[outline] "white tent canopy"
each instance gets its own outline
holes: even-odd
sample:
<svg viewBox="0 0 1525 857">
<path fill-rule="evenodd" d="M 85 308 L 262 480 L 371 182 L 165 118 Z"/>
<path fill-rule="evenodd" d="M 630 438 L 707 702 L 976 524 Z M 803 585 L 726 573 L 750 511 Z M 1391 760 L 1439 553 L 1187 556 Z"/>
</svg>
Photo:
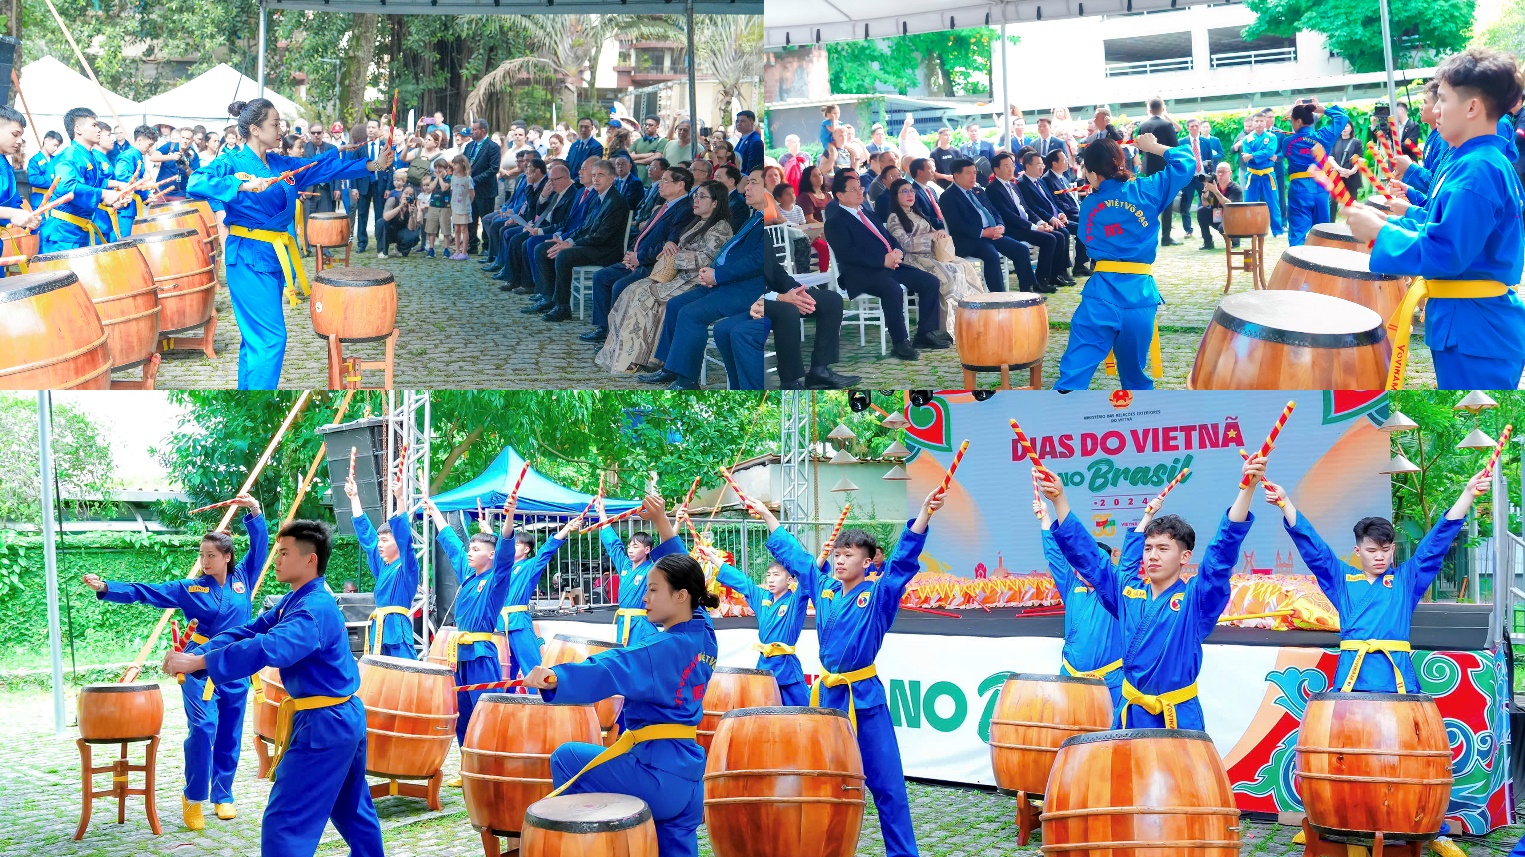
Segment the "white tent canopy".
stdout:
<svg viewBox="0 0 1525 857">
<path fill-rule="evenodd" d="M 264 0 L 263 7 L 271 9 L 297 9 L 355 13 L 377 13 L 390 15 L 429 14 L 467 15 L 474 14 L 586 14 L 602 13 L 674 15 L 684 13 L 687 5 L 681 0 L 620 0 L 619 4 L 605 0 Z M 763 14 L 763 0 L 693 0 L 694 14 Z M 806 0 L 783 0 L 771 5 L 792 5 Z"/>
<path fill-rule="evenodd" d="M 177 127 L 187 127 L 200 124 L 210 129 L 221 129 L 233 121 L 226 108 L 233 102 L 261 97 L 261 90 L 257 81 L 244 75 L 226 63 L 222 63 L 175 88 L 144 101 L 136 111 L 147 125 L 167 124 Z M 262 96 L 272 101 L 282 117 L 292 126 L 301 119 L 301 109 L 292 101 L 266 86 Z"/>
<path fill-rule="evenodd" d="M 141 113 L 140 105 L 132 100 L 106 90 L 106 100 L 101 99 L 101 91 L 87 78 L 52 56 L 44 56 L 22 67 L 19 73 L 20 89 L 40 135 L 52 130 L 63 134 L 63 116 L 69 110 L 79 106 L 91 109 L 102 119 L 114 125 L 112 107 L 121 116 L 124 123 L 133 124 Z M 28 154 L 35 151 L 36 139 L 29 131 L 26 136 Z M 15 105 L 18 110 L 22 107 L 19 97 Z M 66 142 L 70 135 L 64 134 Z"/>
</svg>

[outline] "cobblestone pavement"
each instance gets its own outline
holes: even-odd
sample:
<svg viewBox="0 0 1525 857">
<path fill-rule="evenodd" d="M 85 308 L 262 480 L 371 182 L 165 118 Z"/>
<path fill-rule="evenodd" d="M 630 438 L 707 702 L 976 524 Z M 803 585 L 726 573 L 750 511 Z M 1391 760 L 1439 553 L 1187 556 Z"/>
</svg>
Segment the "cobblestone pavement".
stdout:
<svg viewBox="0 0 1525 857">
<path fill-rule="evenodd" d="M 234 793 L 240 815 L 233 821 L 219 821 L 205 804 L 206 830 L 187 832 L 180 819 L 181 746 L 186 730 L 176 685 L 164 682 L 166 710 L 159 754 L 157 800 L 163 834 L 155 838 L 148 829 L 140 797 L 129 799 L 126 825 L 116 826 L 114 808 L 107 799 L 98 799 L 90 828 L 81 842 L 71 840 L 80 811 L 80 765 L 73 728 L 54 736 L 50 694 L 34 690 L 0 693 L 0 768 L 7 772 L 0 782 L 0 854 L 109 857 L 187 853 L 226 855 L 258 854 L 260 818 L 269 789 L 268 781 L 254 779 L 254 757 L 247 738 Z M 1021 849 L 1015 843 L 1012 800 L 983 790 L 911 782 L 910 799 L 921 852 L 926 857 L 1040 857 L 1039 840 Z M 388 854 L 396 857 L 466 857 L 480 853 L 480 840 L 468 824 L 460 790 L 444 789 L 442 813 L 429 812 L 421 800 L 385 797 L 377 802 Z M 1261 822 L 1244 821 L 1244 854 L 1272 857 L 1302 853 L 1290 843 L 1294 829 Z M 1472 856 L 1507 852 L 1525 831 L 1525 826 L 1499 829 L 1485 839 L 1463 841 L 1463 848 Z M 885 853 L 871 805 L 857 854 L 878 856 Z M 349 852 L 330 826 L 318 854 L 338 856 Z M 701 855 L 713 855 L 701 827 Z M 452 752 L 446 773 L 455 773 L 456 754 Z M 140 758 L 141 745 L 136 745 L 131 758 Z M 73 692 L 68 717 L 73 721 Z"/>
<path fill-rule="evenodd" d="M 352 265 L 386 268 L 395 274 L 400 289 L 395 384 L 398 388 L 639 388 L 632 375 L 611 375 L 592 365 L 597 348 L 576 338 L 589 327 L 576 321 L 552 325 L 518 312 L 530 298 L 505 295 L 480 271 L 475 261 L 457 262 L 419 257 L 379 259 L 373 254 L 353 254 Z M 1224 251 L 1208 252 L 1195 240 L 1160 250 L 1155 274 L 1166 303 L 1159 315 L 1165 374 L 1158 386 L 1183 390 L 1201 337 L 1223 292 Z M 892 389 L 913 387 L 962 388 L 963 376 L 955 350 L 925 351 L 921 360 L 909 363 L 881 356 L 874 333 L 860 347 L 856 328 L 844 328 L 841 372 L 862 375 L 864 387 Z M 163 388 L 230 388 L 236 385 L 238 332 L 225 288 L 218 297 L 220 323 L 215 340 L 219 357 L 209 362 L 199 351 L 167 354 L 157 380 Z M 326 386 L 326 344 L 313 334 L 306 302 L 285 310 L 290 337 L 281 386 L 299 388 Z M 1080 288 L 1066 288 L 1049 298 L 1051 330 L 1044 372 L 1044 385 L 1052 387 L 1068 337 L 1068 324 L 1079 302 Z M 1410 387 L 1434 387 L 1433 368 L 1427 348 L 1415 347 L 1407 379 Z M 1284 237 L 1267 241 L 1268 272 L 1287 246 Z M 383 349 L 379 343 L 348 346 L 365 359 L 380 359 Z M 1117 380 L 1098 371 L 1092 389 L 1116 389 Z M 717 363 L 708 376 L 712 386 L 724 386 L 724 371 Z M 982 374 L 978 385 L 994 388 L 999 378 Z M 380 386 L 380 373 L 369 373 L 365 384 Z M 1236 278 L 1235 292 L 1245 280 Z"/>
</svg>

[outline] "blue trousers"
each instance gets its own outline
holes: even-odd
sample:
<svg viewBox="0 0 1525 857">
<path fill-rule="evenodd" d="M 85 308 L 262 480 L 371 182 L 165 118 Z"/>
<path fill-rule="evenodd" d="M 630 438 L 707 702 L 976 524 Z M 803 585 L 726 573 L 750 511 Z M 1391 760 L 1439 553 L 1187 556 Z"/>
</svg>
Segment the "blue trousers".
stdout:
<svg viewBox="0 0 1525 857">
<path fill-rule="evenodd" d="M 541 640 L 530 630 L 509 630 L 506 634 L 510 650 L 510 677 L 525 676 L 537 666 L 541 665 Z"/>
<path fill-rule="evenodd" d="M 1265 202 L 1268 207 L 1272 234 L 1278 236 L 1283 232 L 1283 218 L 1278 191 L 1273 186 L 1274 182 L 1271 175 L 1248 175 L 1248 182 L 1245 189 L 1244 202 Z"/>
<path fill-rule="evenodd" d="M 479 644 L 487 647 L 490 654 L 467 660 L 458 661 L 455 672 L 455 681 L 457 685 L 467 685 L 501 681 L 502 673 L 496 650 L 496 644 Z M 476 701 L 484 694 L 491 691 L 473 691 L 467 692 L 457 691 L 458 713 L 456 728 L 458 742 L 462 745 Z"/>
<path fill-rule="evenodd" d="M 916 843 L 899 749 L 894 728 L 887 704 L 856 709 L 857 729 L 856 736 L 863 762 L 868 787 L 873 796 L 879 819 L 887 857 L 915 857 L 919 854 Z"/>
<path fill-rule="evenodd" d="M 615 640 L 626 646 L 637 644 L 649 637 L 661 632 L 646 617 L 638 616 L 616 616 L 614 624 Z"/>
<path fill-rule="evenodd" d="M 763 390 L 765 385 L 765 347 L 771 331 L 771 322 L 767 317 L 752 319 L 749 311 L 723 319 L 714 326 L 714 337 L 726 369 L 729 388 L 733 390 Z"/>
<path fill-rule="evenodd" d="M 719 320 L 747 311 L 760 295 L 759 289 L 742 283 L 697 289 L 669 300 L 664 326 L 664 335 L 670 323 L 672 332 L 665 355 L 659 345 L 657 356 L 664 361 L 665 368 L 686 379 L 694 380 L 698 378 L 704 351 L 710 335 L 710 326 Z"/>
<path fill-rule="evenodd" d="M 700 782 L 684 780 L 667 772 L 646 766 L 631 755 L 625 754 L 602 764 L 579 777 L 566 793 L 614 793 L 630 795 L 643 800 L 650 806 L 656 828 L 659 857 L 698 857 L 697 828 L 703 820 L 703 788 Z M 558 747 L 551 755 L 552 781 L 558 787 L 573 777 L 590 761 L 605 750 L 601 745 L 570 741 Z"/>
<path fill-rule="evenodd" d="M 547 272 L 542 270 L 544 266 L 542 262 L 544 255 L 541 248 L 553 239 L 548 235 L 530 236 L 524 247 L 528 271 L 538 294 L 550 298 L 554 292 L 554 264 L 551 265 L 551 271 Z"/>
<path fill-rule="evenodd" d="M 383 643 L 380 654 L 387 657 L 414 660 L 418 660 L 418 652 L 411 643 L 400 640 L 394 641 L 388 640 Z"/>
<path fill-rule="evenodd" d="M 1123 308 L 1097 298 L 1086 297 L 1082 299 L 1072 318 L 1069 340 L 1061 360 L 1059 376 L 1054 389 L 1066 391 L 1087 389 L 1095 372 L 1110 351 L 1115 354 L 1119 379 L 1124 390 L 1153 390 L 1153 382 L 1146 370 L 1157 307 Z"/>
<path fill-rule="evenodd" d="M 130 206 L 117 213 L 117 234 L 121 239 L 131 235 L 134 216 L 134 207 Z"/>
<path fill-rule="evenodd" d="M 206 680 L 189 675 L 181 689 L 189 730 L 184 746 L 186 786 L 184 793 L 186 799 L 195 802 L 211 800 L 215 803 L 233 803 L 232 787 L 240 755 L 242 728 L 247 702 L 248 680 L 242 680 L 225 685 L 214 685 L 213 699 L 202 701 Z"/>
<path fill-rule="evenodd" d="M 1496 358 L 1462 354 L 1458 349 L 1432 350 L 1432 354 L 1438 388 L 1443 390 L 1476 389 L 1513 389 L 1519 385 L 1525 363 L 1514 357 Z"/>
<path fill-rule="evenodd" d="M 1311 181 L 1299 179 L 1293 188 L 1289 189 L 1287 226 L 1289 246 L 1299 246 L 1305 243 L 1307 234 L 1314 225 L 1330 222 L 1329 211 L 1329 195 Z"/>
<path fill-rule="evenodd" d="M 282 294 L 286 285 L 282 273 L 254 271 L 230 263 L 227 271 L 228 289 L 242 340 L 239 351 L 238 389 L 275 390 L 279 382 L 287 341 L 287 332 L 282 305 Z"/>
<path fill-rule="evenodd" d="M 1030 289 L 1037 285 L 1037 278 L 1032 264 L 1029 245 L 1013 238 L 1003 236 L 998 239 L 979 238 L 971 240 L 955 239 L 955 250 L 957 255 L 979 259 L 982 263 L 983 272 L 988 292 L 1003 292 L 1007 290 L 1007 282 L 1001 263 L 1001 256 L 1011 259 L 1022 289 Z"/>
<path fill-rule="evenodd" d="M 810 686 L 803 681 L 780 685 L 782 704 L 786 706 L 799 707 L 809 706 Z"/>
<path fill-rule="evenodd" d="M 592 322 L 596 328 L 607 328 L 609 312 L 625 288 L 650 274 L 651 268 L 642 266 L 633 270 L 626 268 L 623 263 L 616 263 L 600 270 L 593 278 L 593 299 Z"/>
<path fill-rule="evenodd" d="M 363 712 L 359 716 L 359 728 L 340 734 L 315 736 L 304 721 L 309 715 L 323 715 L 325 723 L 333 720 L 327 710 L 297 713 L 292 743 L 279 764 L 262 822 L 262 857 L 287 857 L 314 854 L 329 820 L 348 844 L 352 857 L 383 857 L 382 833 L 365 777 L 367 740 Z M 344 704 L 364 708 L 357 698 Z"/>
</svg>

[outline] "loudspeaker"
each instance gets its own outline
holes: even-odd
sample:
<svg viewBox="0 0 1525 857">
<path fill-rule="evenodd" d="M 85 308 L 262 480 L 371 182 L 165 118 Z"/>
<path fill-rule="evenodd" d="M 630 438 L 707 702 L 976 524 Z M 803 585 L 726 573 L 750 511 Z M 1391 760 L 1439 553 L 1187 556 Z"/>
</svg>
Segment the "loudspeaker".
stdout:
<svg viewBox="0 0 1525 857">
<path fill-rule="evenodd" d="M 386 442 L 387 420 L 380 418 L 370 417 L 347 423 L 321 426 L 316 431 L 325 441 L 325 456 L 331 486 L 337 532 L 351 536 L 354 532 L 349 499 L 344 492 L 344 486 L 349 474 L 349 464 L 352 447 L 356 450 L 355 476 L 362 508 L 378 531 L 385 526 L 385 501 L 388 470 L 386 459 Z"/>
<path fill-rule="evenodd" d="M 10 105 L 12 96 L 12 82 L 11 77 L 17 55 L 19 51 L 20 43 L 17 39 L 7 36 L 0 36 L 0 104 Z"/>
</svg>

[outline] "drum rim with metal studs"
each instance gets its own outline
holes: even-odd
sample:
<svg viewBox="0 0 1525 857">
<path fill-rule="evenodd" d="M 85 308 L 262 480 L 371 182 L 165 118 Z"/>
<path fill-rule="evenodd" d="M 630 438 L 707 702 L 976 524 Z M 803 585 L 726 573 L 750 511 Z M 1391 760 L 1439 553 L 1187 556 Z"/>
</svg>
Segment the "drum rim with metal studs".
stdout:
<svg viewBox="0 0 1525 857">
<path fill-rule="evenodd" d="M 1157 739 L 1178 739 L 1200 741 L 1212 743 L 1212 739 L 1207 732 L 1199 730 L 1159 728 L 1130 728 L 1104 731 L 1073 736 L 1062 742 L 1061 748 L 1075 745 L 1108 741 Z"/>
<path fill-rule="evenodd" d="M 0 304 L 29 299 L 79 282 L 77 275 L 72 270 L 62 269 L 9 276 L 0 281 Z"/>
<path fill-rule="evenodd" d="M 1354 250 L 1326 246 L 1302 245 L 1287 248 L 1282 257 L 1290 266 L 1303 270 L 1349 279 L 1372 281 L 1394 281 L 1404 279 L 1400 276 L 1370 271 L 1370 255 Z"/>
<path fill-rule="evenodd" d="M 524 827 L 563 833 L 582 834 L 613 833 L 638 827 L 653 819 L 649 804 L 631 795 L 608 793 L 583 793 L 544 798 L 530 805 L 525 813 Z M 618 817 L 593 821 L 570 820 L 563 818 L 550 818 L 536 813 L 537 807 L 543 812 L 550 812 L 579 800 L 586 801 L 595 798 L 602 799 L 605 806 L 626 814 Z"/>
<path fill-rule="evenodd" d="M 1106 682 L 1101 679 L 1073 676 L 1067 676 L 1047 674 L 1033 674 L 1013 673 L 1006 678 L 1006 682 L 1017 681 L 1033 681 L 1063 683 L 1070 683 L 1106 686 Z"/>
<path fill-rule="evenodd" d="M 130 238 L 140 243 L 158 243 L 190 237 L 200 239 L 200 233 L 197 229 L 187 227 L 186 228 L 159 230 L 135 233 Z"/>
<path fill-rule="evenodd" d="M 988 308 L 1018 308 L 1046 304 L 1046 296 L 1038 293 L 1020 292 L 982 292 L 969 295 L 959 300 L 957 306 L 961 308 L 975 309 Z"/>
<path fill-rule="evenodd" d="M 453 675 L 454 671 L 443 665 L 413 659 L 371 654 L 361 656 L 359 663 L 403 671 L 441 675 Z"/>
<path fill-rule="evenodd" d="M 113 252 L 130 247 L 136 247 L 143 242 L 135 237 L 129 237 L 118 241 L 90 246 L 50 252 L 37 255 L 28 261 L 30 265 L 62 260 L 76 259 L 107 252 Z"/>
<path fill-rule="evenodd" d="M 1371 309 L 1342 299 L 1316 293 L 1291 290 L 1266 290 L 1236 294 L 1223 299 L 1215 311 L 1212 323 L 1231 332 L 1261 341 L 1297 347 L 1328 348 L 1353 348 L 1374 345 L 1386 339 L 1385 325 L 1379 315 Z M 1318 311 L 1320 303 L 1326 309 L 1333 309 L 1337 304 L 1352 308 L 1359 315 L 1369 316 L 1369 326 L 1357 331 L 1295 331 L 1247 318 L 1240 308 L 1258 309 L 1265 305 L 1278 302 L 1284 304 L 1299 302 L 1306 304 L 1306 310 L 1297 314 L 1297 319 L 1309 321 L 1327 321 L 1330 317 Z"/>
<path fill-rule="evenodd" d="M 357 267 L 329 267 L 314 275 L 313 281 L 329 287 L 342 288 L 362 288 L 382 286 L 395 283 L 395 278 L 390 272 L 380 269 Z"/>
</svg>

